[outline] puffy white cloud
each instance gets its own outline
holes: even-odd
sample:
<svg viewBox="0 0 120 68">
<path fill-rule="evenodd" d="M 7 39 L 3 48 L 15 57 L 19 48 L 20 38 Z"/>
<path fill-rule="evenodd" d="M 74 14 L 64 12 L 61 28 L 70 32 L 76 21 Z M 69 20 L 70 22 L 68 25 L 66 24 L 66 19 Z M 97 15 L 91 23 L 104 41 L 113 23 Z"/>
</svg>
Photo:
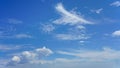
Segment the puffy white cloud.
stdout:
<svg viewBox="0 0 120 68">
<path fill-rule="evenodd" d="M 74 11 L 74 13 L 72 12 L 67 11 L 63 6 L 62 3 L 58 3 L 56 7 L 55 7 L 58 12 L 59 12 L 62 17 L 54 21 L 55 24 L 61 24 L 66 25 L 67 24 L 71 25 L 82 24 L 93 24 L 93 23 L 85 19 L 80 15 L 75 13 Z"/>
<path fill-rule="evenodd" d="M 42 47 L 44 48 L 39 48 L 32 51 L 25 51 L 16 56 L 12 56 L 14 57 L 7 63 L 7 66 L 15 65 L 20 64 L 35 63 L 39 63 L 37 62 L 42 63 L 42 60 L 41 62 L 42 58 L 45 58 L 43 57 L 48 56 L 53 53 L 52 50 L 48 49 L 50 48 Z"/>
<path fill-rule="evenodd" d="M 51 50 L 45 47 L 41 48 L 36 49 L 36 53 L 37 52 L 45 56 L 48 56 L 53 53 Z"/>
<path fill-rule="evenodd" d="M 12 61 L 17 62 L 17 63 L 21 61 L 20 57 L 16 56 L 13 56 Z"/>
<path fill-rule="evenodd" d="M 112 6 L 120 7 L 120 1 L 116 1 L 110 4 Z"/>
<path fill-rule="evenodd" d="M 118 31 L 114 31 L 112 34 L 112 36 L 116 37 L 120 37 L 120 30 L 116 30 Z"/>
</svg>

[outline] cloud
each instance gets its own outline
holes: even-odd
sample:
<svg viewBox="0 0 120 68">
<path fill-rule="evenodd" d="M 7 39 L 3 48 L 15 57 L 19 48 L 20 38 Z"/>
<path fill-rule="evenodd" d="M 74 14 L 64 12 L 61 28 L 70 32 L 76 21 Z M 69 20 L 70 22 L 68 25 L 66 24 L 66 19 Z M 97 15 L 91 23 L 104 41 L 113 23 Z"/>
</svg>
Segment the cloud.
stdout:
<svg viewBox="0 0 120 68">
<path fill-rule="evenodd" d="M 112 3 L 109 5 L 112 6 L 120 7 L 120 1 L 116 1 Z"/>
<path fill-rule="evenodd" d="M 12 59 L 12 61 L 17 62 L 17 63 L 21 61 L 20 57 L 16 56 L 15 55 Z"/>
<path fill-rule="evenodd" d="M 112 59 L 112 61 L 116 60 L 120 60 L 119 56 L 120 58 L 120 51 L 118 50 L 116 50 L 109 48 L 104 47 L 103 50 L 97 51 L 92 50 L 94 51 L 91 50 L 76 50 L 71 52 L 63 51 L 58 51 L 59 54 L 67 55 L 71 56 L 78 57 L 85 60 L 86 61 L 101 61 L 99 62 L 104 61 L 111 61 Z"/>
<path fill-rule="evenodd" d="M 62 18 L 57 19 L 54 21 L 52 21 L 56 24 L 61 24 L 66 25 L 67 24 L 71 25 L 82 24 L 93 24 L 93 23 L 87 20 L 80 15 L 78 14 L 75 13 L 77 12 L 72 13 L 74 12 L 70 12 L 65 9 L 62 4 L 63 3 L 58 3 L 56 7 L 55 7 L 58 12 L 60 13 L 61 17 Z"/>
<path fill-rule="evenodd" d="M 57 51 L 57 54 L 62 55 L 60 54 L 66 55 L 70 55 L 68 56 L 72 58 L 70 58 L 66 57 L 62 58 L 59 56 L 56 58 L 49 60 L 41 60 L 41 56 L 41 53 L 45 53 L 45 54 L 42 54 L 43 56 L 44 55 L 43 57 L 47 56 L 53 53 L 51 50 L 45 47 L 41 48 L 39 48 L 32 51 L 25 51 L 21 53 L 21 54 L 17 56 L 13 56 L 11 60 L 12 61 L 8 63 L 14 66 L 10 66 L 4 67 L 2 68 L 25 68 L 23 67 L 28 68 L 62 68 L 60 67 L 65 68 L 119 68 L 119 62 L 116 62 L 116 60 L 118 61 L 120 60 L 119 56 L 120 58 L 120 51 L 118 50 L 116 50 L 109 48 L 104 47 L 102 50 L 77 50 L 77 49 L 69 51 Z M 48 53 L 46 54 L 46 51 Z M 24 64 L 23 62 L 24 60 Z M 72 56 L 74 57 L 71 57 Z M 25 62 L 26 61 L 28 62 Z"/>
<path fill-rule="evenodd" d="M 10 18 L 9 20 L 8 18 L 8 23 L 13 24 L 20 24 L 24 22 L 16 19 Z"/>
<path fill-rule="evenodd" d="M 42 25 L 42 29 L 43 31 L 48 33 L 53 31 L 55 28 L 52 24 L 44 24 L 46 25 Z"/>
<path fill-rule="evenodd" d="M 43 65 L 36 64 L 32 64 L 20 65 L 13 67 L 8 67 L 11 68 L 115 68 L 115 67 L 117 68 L 117 66 L 114 65 L 116 64 L 113 62 L 105 62 L 101 63 L 93 62 L 81 62 L 76 60 L 78 59 L 74 60 L 71 59 L 72 60 L 68 59 L 56 59 L 56 61 L 52 64 L 41 64 Z M 72 61 L 71 62 L 67 62 L 68 61 Z M 63 61 L 67 61 L 65 62 Z"/>
<path fill-rule="evenodd" d="M 69 29 L 66 33 L 62 33 L 56 34 L 56 38 L 62 40 L 77 40 L 81 41 L 82 39 L 82 41 L 85 40 L 89 39 L 90 37 L 90 35 L 86 33 L 86 28 L 84 26 L 80 25 L 70 28 Z"/>
<path fill-rule="evenodd" d="M 41 59 L 52 54 L 53 53 L 52 50 L 48 49 L 50 48 L 42 47 L 44 48 L 38 48 L 32 51 L 24 51 L 18 55 L 13 56 L 11 60 L 7 63 L 7 66 L 14 66 L 18 64 L 24 64 L 31 63 L 29 64 L 35 63 L 41 63 Z M 38 61 L 39 61 L 40 62 L 38 62 Z"/>
<path fill-rule="evenodd" d="M 90 38 L 84 34 L 58 34 L 55 36 L 59 39 L 64 40 L 84 40 Z"/>
<path fill-rule="evenodd" d="M 25 38 L 32 38 L 32 36 L 27 34 L 17 34 L 12 37 L 16 38 L 20 38 L 18 39 Z"/>
<path fill-rule="evenodd" d="M 81 60 L 76 58 L 76 59 L 61 58 L 56 58 L 56 59 L 52 61 L 44 61 L 48 63 L 46 63 L 42 64 L 25 64 L 13 66 L 9 67 L 11 66 L 7 67 L 1 67 L 4 68 L 62 68 L 60 67 L 65 68 L 75 68 L 73 67 L 78 68 L 119 68 L 119 64 L 116 63 L 112 61 L 106 62 L 94 62 L 88 61 L 90 62 L 85 62 Z M 49 63 L 47 62 L 51 62 Z"/>
<path fill-rule="evenodd" d="M 25 33 L 14 34 L 12 35 L 11 33 L 5 32 L 7 33 L 4 32 L 2 33 L 0 33 L 0 38 L 4 38 L 2 39 L 7 38 L 14 38 L 18 39 L 27 38 L 34 38 L 30 35 Z"/>
<path fill-rule="evenodd" d="M 103 9 L 104 8 L 99 8 L 101 9 L 91 10 L 91 12 L 96 12 L 94 13 L 100 14 Z"/>
<path fill-rule="evenodd" d="M 13 45 L 15 46 L 10 45 L 0 44 L 0 49 L 1 51 L 5 51 L 14 50 L 21 49 L 21 46 L 19 45 Z"/>
<path fill-rule="evenodd" d="M 116 30 L 118 31 L 114 31 L 112 34 L 112 36 L 116 37 L 120 37 L 120 30 Z"/>
</svg>

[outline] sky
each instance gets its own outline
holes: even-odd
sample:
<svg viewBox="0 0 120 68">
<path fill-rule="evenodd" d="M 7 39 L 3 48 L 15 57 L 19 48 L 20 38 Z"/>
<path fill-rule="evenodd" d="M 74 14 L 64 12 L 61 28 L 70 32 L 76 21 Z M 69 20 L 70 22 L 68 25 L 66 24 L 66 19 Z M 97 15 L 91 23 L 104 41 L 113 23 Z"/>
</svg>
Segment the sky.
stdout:
<svg viewBox="0 0 120 68">
<path fill-rule="evenodd" d="M 0 0 L 0 68 L 120 68 L 120 18 L 120 0 Z"/>
</svg>

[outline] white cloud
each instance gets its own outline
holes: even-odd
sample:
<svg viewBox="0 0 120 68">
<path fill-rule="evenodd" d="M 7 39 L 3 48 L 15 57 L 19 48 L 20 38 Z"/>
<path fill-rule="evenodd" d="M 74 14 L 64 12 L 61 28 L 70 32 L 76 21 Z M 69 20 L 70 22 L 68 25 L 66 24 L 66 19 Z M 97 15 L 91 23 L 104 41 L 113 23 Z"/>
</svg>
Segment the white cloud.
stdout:
<svg viewBox="0 0 120 68">
<path fill-rule="evenodd" d="M 21 61 L 20 57 L 16 56 L 15 55 L 12 59 L 12 61 L 17 62 L 17 63 Z"/>
<path fill-rule="evenodd" d="M 104 47 L 103 50 L 77 50 L 75 49 L 76 50 L 66 51 L 59 51 L 56 53 L 66 55 L 73 56 L 73 59 L 72 57 L 70 58 L 66 57 L 62 58 L 59 56 L 57 56 L 59 57 L 51 60 L 39 60 L 41 59 L 33 60 L 31 62 L 31 58 L 34 57 L 36 59 L 37 57 L 41 58 L 41 57 L 36 55 L 36 56 L 31 53 L 37 54 L 39 54 L 35 52 L 37 51 L 40 52 L 46 49 L 47 52 L 48 51 L 49 51 L 49 49 L 47 50 L 47 48 L 45 47 L 42 48 L 39 48 L 32 51 L 26 51 L 21 54 L 22 55 L 16 56 L 15 55 L 12 59 L 14 58 L 14 63 L 12 60 L 12 64 L 11 64 L 12 66 L 13 62 L 15 66 L 13 66 L 1 67 L 4 68 L 25 68 L 23 67 L 28 68 L 62 68 L 60 67 L 65 68 L 119 68 L 119 64 L 120 64 L 118 61 L 120 60 L 119 56 L 120 58 L 120 51 L 118 50 L 116 50 L 109 48 Z M 24 63 L 20 64 L 21 60 L 22 61 L 28 60 L 29 58 L 29 62 Z M 117 59 L 117 63 L 116 61 Z M 24 53 L 24 56 L 23 54 Z M 41 53 L 40 54 L 41 56 Z"/>
<path fill-rule="evenodd" d="M 32 38 L 32 36 L 27 34 L 17 34 L 12 37 L 19 38 Z"/>
<path fill-rule="evenodd" d="M 16 19 L 10 18 L 12 19 L 8 19 L 8 23 L 15 24 L 20 24 L 24 22 Z"/>
<path fill-rule="evenodd" d="M 83 30 L 84 30 L 87 28 L 81 25 L 79 25 L 75 27 L 78 29 Z"/>
<path fill-rule="evenodd" d="M 12 45 L 0 44 L 0 50 L 3 51 L 16 50 L 21 48 L 21 46 L 20 45 L 16 45 L 12 46 Z"/>
<path fill-rule="evenodd" d="M 118 31 L 114 31 L 112 34 L 112 36 L 116 37 L 120 37 L 120 30 L 116 30 Z"/>
<path fill-rule="evenodd" d="M 37 64 L 24 64 L 10 67 L 8 68 L 25 68 L 23 67 L 28 68 L 119 68 L 119 65 L 112 61 L 104 62 L 94 62 L 88 61 L 86 62 L 80 59 L 76 59 L 78 58 L 74 59 L 62 58 L 56 58 L 55 60 L 51 61 L 46 61 L 44 62 L 49 62 L 51 63 Z"/>
<path fill-rule="evenodd" d="M 58 34 L 55 36 L 59 39 L 64 40 L 84 40 L 89 38 L 89 36 L 87 36 L 84 34 Z"/>
<path fill-rule="evenodd" d="M 18 34 L 14 34 L 12 35 L 8 33 L 9 34 L 1 33 L 0 36 L 2 38 L 15 38 L 19 39 L 24 38 L 32 38 L 32 36 L 28 34 L 22 33 Z"/>
<path fill-rule="evenodd" d="M 53 31 L 55 28 L 52 24 L 45 24 L 47 25 L 42 25 L 42 29 L 43 31 L 48 33 Z"/>
<path fill-rule="evenodd" d="M 100 14 L 103 9 L 104 8 L 99 8 L 101 9 L 91 10 L 91 12 L 96 12 L 94 13 Z"/>
<path fill-rule="evenodd" d="M 116 1 L 110 4 L 112 6 L 120 7 L 120 1 Z"/>
<path fill-rule="evenodd" d="M 55 7 L 58 12 L 59 12 L 62 17 L 54 21 L 55 24 L 62 24 L 66 25 L 67 24 L 71 25 L 82 24 L 93 24 L 93 23 L 87 20 L 81 16 L 77 14 L 74 14 L 77 12 L 72 13 L 74 12 L 70 12 L 65 9 L 61 3 L 58 3 L 56 7 Z"/>
<path fill-rule="evenodd" d="M 118 50 L 119 51 L 109 48 L 102 48 L 104 49 L 99 51 L 89 50 L 76 50 L 71 52 L 63 51 L 58 51 L 59 54 L 70 55 L 71 56 L 78 57 L 85 60 L 86 61 L 109 61 L 114 60 L 112 61 L 116 60 L 120 60 L 119 56 L 120 58 L 120 51 Z"/>
<path fill-rule="evenodd" d="M 44 48 L 40 48 L 30 51 L 25 51 L 21 53 L 18 55 L 13 56 L 13 57 L 7 64 L 7 66 L 13 66 L 14 64 L 14 66 L 18 64 L 25 64 L 30 63 L 30 64 L 34 63 L 38 63 L 38 60 L 40 64 L 42 62 L 41 59 L 52 54 L 53 54 L 52 50 L 48 49 L 50 48 L 42 47 Z"/>
</svg>

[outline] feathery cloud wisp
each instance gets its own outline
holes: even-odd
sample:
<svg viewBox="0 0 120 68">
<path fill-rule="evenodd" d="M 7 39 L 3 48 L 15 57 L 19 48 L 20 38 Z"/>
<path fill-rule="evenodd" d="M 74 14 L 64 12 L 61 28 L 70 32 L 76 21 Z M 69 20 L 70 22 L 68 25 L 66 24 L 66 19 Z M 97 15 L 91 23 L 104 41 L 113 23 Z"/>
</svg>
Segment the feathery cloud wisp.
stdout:
<svg viewBox="0 0 120 68">
<path fill-rule="evenodd" d="M 112 6 L 120 7 L 120 1 L 116 1 L 112 3 L 109 5 Z"/>
<path fill-rule="evenodd" d="M 61 3 L 58 3 L 56 7 L 55 7 L 58 12 L 59 12 L 62 17 L 58 19 L 57 19 L 53 22 L 56 24 L 62 24 L 66 25 L 67 24 L 71 25 L 82 24 L 93 24 L 93 23 L 87 20 L 81 16 L 77 14 L 70 12 L 65 9 Z"/>
<path fill-rule="evenodd" d="M 102 48 L 104 49 L 100 51 L 96 51 L 84 50 L 76 50 L 71 52 L 63 51 L 58 51 L 59 54 L 70 55 L 71 56 L 80 57 L 82 59 L 86 59 L 86 61 L 101 61 L 114 60 L 120 60 L 119 56 L 120 58 L 120 51 L 115 50 L 110 48 Z"/>
</svg>

